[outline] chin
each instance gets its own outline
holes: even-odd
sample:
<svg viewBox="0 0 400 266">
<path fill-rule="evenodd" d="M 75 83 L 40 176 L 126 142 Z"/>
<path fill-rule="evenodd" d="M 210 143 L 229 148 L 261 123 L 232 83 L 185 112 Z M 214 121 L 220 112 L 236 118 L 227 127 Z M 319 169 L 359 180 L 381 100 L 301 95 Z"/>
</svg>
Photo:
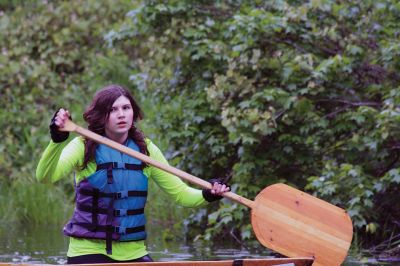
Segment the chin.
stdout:
<svg viewBox="0 0 400 266">
<path fill-rule="evenodd" d="M 129 129 L 121 129 L 116 131 L 121 134 L 121 133 L 125 133 L 129 132 Z"/>
</svg>

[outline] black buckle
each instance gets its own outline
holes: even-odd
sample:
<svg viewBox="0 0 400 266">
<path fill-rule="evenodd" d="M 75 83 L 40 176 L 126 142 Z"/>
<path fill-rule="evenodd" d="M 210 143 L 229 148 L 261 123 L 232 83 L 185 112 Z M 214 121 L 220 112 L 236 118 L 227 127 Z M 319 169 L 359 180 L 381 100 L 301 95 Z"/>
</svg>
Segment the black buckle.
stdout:
<svg viewBox="0 0 400 266">
<path fill-rule="evenodd" d="M 124 216 L 128 215 L 128 210 L 126 209 L 115 209 L 114 212 L 114 216 Z"/>
<path fill-rule="evenodd" d="M 117 199 L 125 198 L 129 196 L 129 195 L 128 191 L 120 191 L 122 192 L 117 192 L 114 194 L 114 198 Z"/>
<path fill-rule="evenodd" d="M 120 234 L 125 234 L 126 232 L 126 227 L 119 226 L 115 226 L 114 228 L 114 232 Z"/>
</svg>

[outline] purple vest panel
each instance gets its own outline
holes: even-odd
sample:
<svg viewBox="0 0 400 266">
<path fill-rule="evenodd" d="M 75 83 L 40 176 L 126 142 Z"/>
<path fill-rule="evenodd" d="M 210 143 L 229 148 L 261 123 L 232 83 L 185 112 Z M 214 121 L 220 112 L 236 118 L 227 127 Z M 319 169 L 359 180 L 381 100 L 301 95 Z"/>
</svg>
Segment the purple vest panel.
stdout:
<svg viewBox="0 0 400 266">
<path fill-rule="evenodd" d="M 74 212 L 72 218 L 64 227 L 63 231 L 65 235 L 70 236 L 81 238 L 106 239 L 106 232 L 93 232 L 87 229 L 76 224 L 77 223 L 92 223 L 92 215 L 90 212 L 80 211 L 75 207 Z M 87 180 L 82 180 L 76 188 L 78 193 L 76 193 L 76 206 L 81 205 L 79 204 L 88 205 L 92 206 L 92 196 L 84 195 L 78 192 L 81 189 L 90 190 L 94 190 Z M 107 225 L 107 214 L 97 214 L 98 225 Z M 101 208 L 107 209 L 109 204 L 110 199 L 100 198 L 99 199 L 98 207 Z M 119 234 L 113 232 L 112 236 L 112 240 L 119 240 Z M 118 220 L 113 218 L 112 225 L 117 226 Z"/>
</svg>

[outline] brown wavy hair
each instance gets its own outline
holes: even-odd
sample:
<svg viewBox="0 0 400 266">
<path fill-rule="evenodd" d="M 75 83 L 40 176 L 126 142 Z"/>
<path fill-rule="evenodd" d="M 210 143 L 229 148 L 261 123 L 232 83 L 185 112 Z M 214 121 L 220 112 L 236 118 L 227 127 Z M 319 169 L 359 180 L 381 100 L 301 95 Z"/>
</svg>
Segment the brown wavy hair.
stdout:
<svg viewBox="0 0 400 266">
<path fill-rule="evenodd" d="M 105 136 L 105 125 L 110 113 L 113 104 L 120 96 L 124 96 L 129 99 L 133 110 L 133 121 L 132 126 L 128 133 L 128 137 L 132 139 L 138 146 L 141 153 L 148 155 L 148 152 L 144 134 L 140 130 L 135 127 L 135 122 L 139 120 L 143 119 L 143 112 L 133 97 L 127 89 L 119 85 L 112 84 L 103 88 L 96 93 L 91 103 L 87 108 L 83 115 L 84 120 L 88 123 L 88 129 L 96 133 Z M 95 152 L 98 145 L 95 141 L 89 139 L 85 139 L 85 146 L 84 159 L 82 169 L 86 168 L 89 162 L 95 159 Z"/>
</svg>

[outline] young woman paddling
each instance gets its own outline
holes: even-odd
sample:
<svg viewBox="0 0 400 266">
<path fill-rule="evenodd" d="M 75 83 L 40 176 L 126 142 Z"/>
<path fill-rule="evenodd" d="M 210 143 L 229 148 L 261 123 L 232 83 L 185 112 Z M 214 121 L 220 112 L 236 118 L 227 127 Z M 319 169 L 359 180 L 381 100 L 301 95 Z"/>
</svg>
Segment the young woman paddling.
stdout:
<svg viewBox="0 0 400 266">
<path fill-rule="evenodd" d="M 220 199 L 223 193 L 229 191 L 229 186 L 214 181 L 212 190 L 199 190 L 189 187 L 177 177 L 106 146 L 81 137 L 71 138 L 68 133 L 59 130 L 70 116 L 68 110 L 60 109 L 51 120 L 50 128 L 51 140 L 41 158 L 35 174 L 39 180 L 48 179 L 55 182 L 75 170 L 76 205 L 72 218 L 64 227 L 64 234 L 70 237 L 70 243 L 67 255 L 69 264 L 124 262 L 147 262 L 152 261 L 146 249 L 144 241 L 146 237 L 144 209 L 146 201 L 148 185 L 148 177 L 152 179 L 174 200 L 180 205 L 188 207 L 196 207 L 208 202 Z M 97 92 L 83 116 L 88 125 L 88 129 L 135 150 L 163 163 L 167 162 L 160 150 L 135 127 L 135 122 L 143 118 L 142 111 L 128 90 L 118 85 L 110 85 Z"/>
</svg>

